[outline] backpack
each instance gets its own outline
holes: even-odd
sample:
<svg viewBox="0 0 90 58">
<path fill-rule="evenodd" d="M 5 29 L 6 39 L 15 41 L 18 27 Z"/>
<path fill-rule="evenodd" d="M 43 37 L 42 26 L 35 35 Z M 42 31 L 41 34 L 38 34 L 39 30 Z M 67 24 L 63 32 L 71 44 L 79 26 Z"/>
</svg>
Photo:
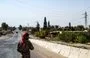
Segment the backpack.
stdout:
<svg viewBox="0 0 90 58">
<path fill-rule="evenodd" d="M 33 50 L 34 48 L 31 42 L 30 41 L 26 41 L 28 42 L 28 45 L 23 46 L 23 44 L 19 42 L 17 47 L 17 51 L 21 53 L 26 53 L 30 50 L 28 49 Z"/>
<path fill-rule="evenodd" d="M 23 47 L 22 43 L 19 42 L 17 47 L 17 51 L 21 53 L 26 52 L 24 51 L 25 47 Z"/>
</svg>

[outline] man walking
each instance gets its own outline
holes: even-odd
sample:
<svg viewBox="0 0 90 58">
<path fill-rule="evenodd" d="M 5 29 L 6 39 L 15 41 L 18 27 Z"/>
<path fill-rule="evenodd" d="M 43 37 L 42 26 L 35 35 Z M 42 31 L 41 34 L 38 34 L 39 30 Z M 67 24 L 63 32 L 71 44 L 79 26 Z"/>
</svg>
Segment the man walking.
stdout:
<svg viewBox="0 0 90 58">
<path fill-rule="evenodd" d="M 29 39 L 29 34 L 26 32 L 25 32 L 22 37 L 22 40 L 18 43 L 17 50 L 17 51 L 21 53 L 22 57 L 23 58 L 30 58 L 30 50 L 33 50 L 34 48 L 32 44 L 28 39 Z"/>
</svg>

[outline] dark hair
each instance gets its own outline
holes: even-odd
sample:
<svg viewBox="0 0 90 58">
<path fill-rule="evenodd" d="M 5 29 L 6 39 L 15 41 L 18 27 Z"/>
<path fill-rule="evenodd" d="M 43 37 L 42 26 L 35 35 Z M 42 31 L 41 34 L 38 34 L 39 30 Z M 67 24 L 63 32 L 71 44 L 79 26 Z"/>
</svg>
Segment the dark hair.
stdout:
<svg viewBox="0 0 90 58">
<path fill-rule="evenodd" d="M 28 32 L 27 34 L 26 32 L 26 37 L 29 36 Z"/>
</svg>

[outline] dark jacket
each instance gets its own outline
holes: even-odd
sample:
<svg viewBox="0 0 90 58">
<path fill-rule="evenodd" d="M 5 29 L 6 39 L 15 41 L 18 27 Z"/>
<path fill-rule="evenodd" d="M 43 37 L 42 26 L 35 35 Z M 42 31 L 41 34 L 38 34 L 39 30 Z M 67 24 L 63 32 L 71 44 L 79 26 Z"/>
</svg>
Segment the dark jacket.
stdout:
<svg viewBox="0 0 90 58">
<path fill-rule="evenodd" d="M 23 44 L 19 42 L 17 47 L 17 51 L 21 53 L 22 54 L 22 58 L 30 58 L 30 50 L 33 50 L 34 48 L 32 44 L 29 40 L 26 40 L 25 42 L 25 46 L 21 45 Z"/>
</svg>

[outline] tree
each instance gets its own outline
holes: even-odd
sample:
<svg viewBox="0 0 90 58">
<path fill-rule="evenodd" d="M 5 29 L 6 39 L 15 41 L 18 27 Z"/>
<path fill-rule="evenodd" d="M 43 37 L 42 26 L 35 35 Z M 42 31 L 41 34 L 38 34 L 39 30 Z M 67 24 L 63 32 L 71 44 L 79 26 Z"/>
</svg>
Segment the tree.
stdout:
<svg viewBox="0 0 90 58">
<path fill-rule="evenodd" d="M 7 28 L 11 31 L 14 31 L 16 29 L 15 25 L 14 27 L 9 27 Z"/>
<path fill-rule="evenodd" d="M 48 28 L 50 28 L 50 21 L 48 21 Z"/>
<path fill-rule="evenodd" d="M 35 34 L 36 30 L 37 32 L 36 28 L 31 28 L 31 34 Z"/>
<path fill-rule="evenodd" d="M 85 29 L 83 25 L 78 25 L 77 28 L 78 31 L 83 31 Z"/>
<path fill-rule="evenodd" d="M 12 29 L 13 31 L 17 29 L 16 28 L 15 25 Z"/>
<path fill-rule="evenodd" d="M 59 25 L 55 25 L 55 29 L 58 29 L 59 27 Z"/>
<path fill-rule="evenodd" d="M 44 18 L 44 24 L 43 29 L 47 29 L 47 21 L 45 16 Z"/>
<path fill-rule="evenodd" d="M 19 25 L 18 29 L 19 27 L 19 30 L 22 30 L 22 25 Z"/>
<path fill-rule="evenodd" d="M 69 28 L 71 28 L 71 22 L 69 22 Z"/>
<path fill-rule="evenodd" d="M 40 30 L 40 26 L 39 22 L 37 22 L 37 25 L 36 28 L 38 32 Z"/>
<path fill-rule="evenodd" d="M 89 24 L 89 28 L 90 30 L 90 26 Z"/>
<path fill-rule="evenodd" d="M 4 21 L 1 26 L 3 30 L 7 30 L 8 28 L 8 23 L 7 25 Z"/>
</svg>

